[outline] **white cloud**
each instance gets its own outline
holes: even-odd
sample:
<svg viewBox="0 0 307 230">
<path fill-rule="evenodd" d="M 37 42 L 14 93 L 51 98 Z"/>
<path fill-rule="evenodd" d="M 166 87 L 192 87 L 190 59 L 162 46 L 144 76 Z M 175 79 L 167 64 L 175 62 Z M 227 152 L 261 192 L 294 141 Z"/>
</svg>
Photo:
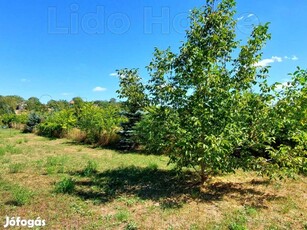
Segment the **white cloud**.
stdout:
<svg viewBox="0 0 307 230">
<path fill-rule="evenodd" d="M 273 56 L 272 59 L 274 62 L 282 62 L 282 58 L 277 56 Z"/>
<path fill-rule="evenodd" d="M 289 60 L 296 61 L 300 59 L 295 55 L 292 55 L 292 57 L 286 56 L 283 57 L 287 60 Z"/>
<path fill-rule="evenodd" d="M 267 66 L 272 63 L 277 62 L 282 62 L 282 58 L 277 56 L 272 56 L 272 58 L 268 59 L 264 59 L 254 65 L 254 66 L 259 67 L 263 67 Z"/>
<path fill-rule="evenodd" d="M 94 88 L 93 91 L 94 92 L 102 92 L 108 90 L 106 88 L 100 87 L 98 86 Z"/>
<path fill-rule="evenodd" d="M 276 84 L 276 88 L 274 88 L 278 91 L 279 91 L 286 87 L 289 87 L 289 83 L 288 85 L 289 81 L 284 81 L 284 82 L 277 85 Z"/>
<path fill-rule="evenodd" d="M 271 59 L 265 59 L 255 64 L 256 67 L 264 67 L 270 65 L 268 64 L 275 62 Z"/>
<path fill-rule="evenodd" d="M 119 75 L 116 73 L 111 73 L 110 76 L 117 77 Z"/>
<path fill-rule="evenodd" d="M 249 14 L 247 17 L 249 18 L 250 17 L 254 16 L 254 14 Z"/>
<path fill-rule="evenodd" d="M 291 60 L 296 61 L 298 60 L 298 57 L 294 55 L 293 55 L 291 59 Z"/>
</svg>

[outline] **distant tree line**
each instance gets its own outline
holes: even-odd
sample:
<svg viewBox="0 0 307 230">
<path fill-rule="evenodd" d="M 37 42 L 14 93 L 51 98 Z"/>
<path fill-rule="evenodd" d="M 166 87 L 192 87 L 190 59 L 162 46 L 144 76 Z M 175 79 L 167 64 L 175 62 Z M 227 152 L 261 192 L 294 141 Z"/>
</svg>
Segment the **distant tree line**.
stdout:
<svg viewBox="0 0 307 230">
<path fill-rule="evenodd" d="M 118 141 L 119 137 L 118 133 L 120 129 L 120 123 L 125 121 L 125 117 L 121 115 L 121 104 L 114 99 L 107 101 L 98 100 L 91 102 L 85 102 L 81 97 L 74 97 L 71 101 L 59 100 L 51 100 L 44 104 L 36 97 L 32 97 L 26 100 L 19 96 L 0 96 L 0 121 L 3 127 L 14 128 L 20 129 L 24 132 L 34 132 L 40 135 L 51 137 L 66 137 L 80 142 L 84 142 L 102 146 L 111 145 Z"/>
</svg>

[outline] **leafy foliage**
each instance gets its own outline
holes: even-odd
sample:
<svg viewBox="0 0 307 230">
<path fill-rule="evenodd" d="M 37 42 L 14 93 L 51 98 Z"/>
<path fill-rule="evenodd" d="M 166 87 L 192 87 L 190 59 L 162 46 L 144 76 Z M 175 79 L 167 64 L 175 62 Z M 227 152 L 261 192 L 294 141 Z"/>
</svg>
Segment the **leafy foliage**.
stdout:
<svg viewBox="0 0 307 230">
<path fill-rule="evenodd" d="M 26 109 L 29 111 L 34 111 L 38 112 L 39 111 L 43 111 L 44 109 L 44 105 L 42 104 L 38 98 L 34 97 L 30 97 L 26 102 Z"/>
<path fill-rule="evenodd" d="M 53 111 L 60 111 L 66 109 L 70 108 L 69 107 L 69 103 L 67 101 L 63 100 L 56 101 L 54 100 L 50 100 L 49 102 L 48 100 L 47 107 Z"/>
<path fill-rule="evenodd" d="M 25 133 L 29 133 L 33 132 L 37 125 L 41 123 L 41 119 L 40 115 L 39 115 L 35 113 L 30 113 L 28 117 L 28 121 L 26 123 L 26 127 L 25 125 L 24 131 Z"/>
<path fill-rule="evenodd" d="M 77 119 L 74 115 L 74 110 L 70 109 L 65 109 L 67 110 L 62 110 L 58 112 L 56 112 L 52 114 L 41 124 L 40 124 L 38 128 L 39 134 L 44 136 L 51 137 L 63 137 L 71 128 L 76 126 Z"/>
<path fill-rule="evenodd" d="M 203 8 L 192 10 L 190 18 L 190 28 L 187 32 L 185 41 L 180 48 L 178 54 L 174 53 L 169 49 L 163 51 L 156 48 L 152 62 L 147 67 L 151 78 L 147 86 L 142 85 L 140 79 L 135 76 L 132 79 L 128 73 L 136 74 L 135 70 L 119 73 L 122 79 L 120 83 L 121 88 L 118 92 L 122 98 L 127 98 L 127 104 L 137 105 L 137 100 L 146 107 L 147 115 L 138 123 L 137 128 L 139 138 L 147 150 L 168 154 L 170 158 L 170 163 L 175 163 L 179 171 L 185 167 L 192 167 L 198 171 L 203 182 L 214 172 L 233 172 L 238 168 L 257 170 L 265 174 L 271 175 L 294 172 L 306 167 L 306 135 L 304 130 L 306 121 L 306 91 L 305 87 L 306 79 L 306 72 L 299 70 L 294 74 L 296 78 L 291 82 L 292 87 L 286 87 L 284 91 L 277 93 L 275 84 L 271 86 L 267 83 L 268 67 L 260 67 L 256 64 L 261 60 L 261 50 L 271 36 L 268 32 L 268 24 L 255 26 L 245 45 L 236 40 L 235 0 L 223 0 L 215 7 L 214 0 L 208 0 Z M 148 95 L 143 95 L 146 87 Z M 150 102 L 143 103 L 145 98 Z M 289 112 L 295 105 L 295 109 Z"/>
<path fill-rule="evenodd" d="M 26 123 L 28 119 L 28 115 L 26 114 L 22 114 L 18 115 L 10 113 L 8 113 L 1 116 L 0 116 L 2 124 L 3 124 L 9 127 L 13 127 L 15 123 L 16 124 L 26 124 Z"/>
<path fill-rule="evenodd" d="M 284 168 L 291 168 L 293 172 L 298 172 L 307 173 L 307 95 L 307 71 L 299 68 L 292 74 L 292 80 L 285 85 L 282 89 L 276 93 L 278 100 L 273 109 L 274 115 L 272 117 L 275 122 L 274 127 L 275 138 L 276 140 L 272 148 L 269 149 L 270 157 L 276 162 Z"/>
<path fill-rule="evenodd" d="M 83 105 L 80 110 L 79 118 L 78 122 L 78 126 L 81 130 L 86 132 L 87 136 L 87 142 L 92 143 L 97 143 L 101 145 L 105 145 L 110 144 L 117 140 L 116 134 L 119 129 L 119 123 L 125 120 L 120 116 L 120 110 L 119 106 L 110 104 L 109 106 L 103 109 L 90 103 Z"/>
<path fill-rule="evenodd" d="M 145 93 L 145 88 L 142 83 L 137 69 L 121 69 L 123 70 L 118 70 L 117 73 L 120 79 L 120 88 L 117 92 L 119 96 L 119 98 L 125 99 L 127 100 L 123 103 L 127 110 L 130 112 L 134 113 L 141 109 L 145 107 L 147 103 L 147 96 Z"/>
<path fill-rule="evenodd" d="M 117 141 L 118 138 L 116 133 L 119 129 L 120 122 L 124 121 L 124 118 L 120 116 L 120 108 L 118 104 L 109 104 L 103 108 L 88 102 L 78 101 L 69 108 L 65 109 L 52 113 L 38 126 L 39 134 L 50 137 L 63 137 L 67 136 L 72 129 L 76 128 L 80 130 L 86 134 L 85 141 L 88 143 L 101 145 L 103 146 L 112 144 Z"/>
<path fill-rule="evenodd" d="M 145 93 L 145 88 L 142 83 L 137 69 L 133 69 L 131 70 L 127 69 L 117 70 L 120 81 L 120 89 L 116 92 L 119 94 L 119 98 L 124 98 L 127 100 L 123 103 L 124 107 L 124 110 L 122 114 L 129 120 L 121 124 L 122 129 L 119 134 L 121 135 L 121 139 L 119 144 L 119 148 L 125 150 L 135 149 L 138 145 L 137 140 L 135 133 L 135 124 L 141 120 L 142 112 L 145 106 L 147 105 L 148 101 L 147 95 Z"/>
<path fill-rule="evenodd" d="M 22 103 L 25 100 L 19 96 L 0 96 L 0 115 L 11 113 L 15 113 L 14 112 L 18 105 Z"/>
</svg>

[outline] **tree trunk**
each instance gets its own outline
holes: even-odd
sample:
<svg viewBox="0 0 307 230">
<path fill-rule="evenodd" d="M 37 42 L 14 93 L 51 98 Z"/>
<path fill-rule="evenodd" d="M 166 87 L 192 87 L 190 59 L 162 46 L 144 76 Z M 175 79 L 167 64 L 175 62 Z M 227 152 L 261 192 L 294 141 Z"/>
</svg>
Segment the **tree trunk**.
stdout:
<svg viewBox="0 0 307 230">
<path fill-rule="evenodd" d="M 205 181 L 209 180 L 208 179 L 208 176 L 205 171 L 205 165 L 203 162 L 200 164 L 201 168 L 200 174 L 201 180 L 201 184 L 203 185 Z"/>
</svg>

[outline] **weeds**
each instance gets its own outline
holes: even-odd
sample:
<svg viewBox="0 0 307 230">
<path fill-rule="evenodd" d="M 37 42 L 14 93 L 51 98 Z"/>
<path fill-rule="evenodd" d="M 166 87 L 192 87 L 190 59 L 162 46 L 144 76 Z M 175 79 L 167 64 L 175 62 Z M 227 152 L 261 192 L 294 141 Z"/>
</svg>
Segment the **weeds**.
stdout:
<svg viewBox="0 0 307 230">
<path fill-rule="evenodd" d="M 47 173 L 48 174 L 60 173 L 64 173 L 65 169 L 65 165 L 68 160 L 69 159 L 65 156 L 57 156 L 53 157 L 48 157 L 45 165 Z"/>
<path fill-rule="evenodd" d="M 29 142 L 28 141 L 28 139 L 24 138 L 20 138 L 22 139 L 18 139 L 16 142 L 16 144 L 21 144 Z"/>
<path fill-rule="evenodd" d="M 137 230 L 138 228 L 137 224 L 133 221 L 131 221 L 125 226 L 124 230 Z"/>
<path fill-rule="evenodd" d="M 6 153 L 6 149 L 4 147 L 0 147 L 0 157 L 5 155 Z"/>
<path fill-rule="evenodd" d="M 22 150 L 21 149 L 9 144 L 7 145 L 6 145 L 2 147 L 0 147 L 0 156 L 2 156 L 6 154 L 21 154 L 22 152 Z"/>
<path fill-rule="evenodd" d="M 25 188 L 18 186 L 13 186 L 13 188 L 11 190 L 12 195 L 13 199 L 13 203 L 17 206 L 21 206 L 30 203 L 31 199 L 33 196 L 33 192 Z"/>
<path fill-rule="evenodd" d="M 87 165 L 83 171 L 83 175 L 89 177 L 87 176 L 91 176 L 93 173 L 97 172 L 97 169 L 98 165 L 95 161 L 91 160 L 90 159 L 87 163 Z"/>
<path fill-rule="evenodd" d="M 18 173 L 22 171 L 24 169 L 25 165 L 21 163 L 15 163 L 10 165 L 9 166 L 9 172 L 12 173 Z"/>
<path fill-rule="evenodd" d="M 139 202 L 140 202 L 140 199 L 136 197 L 128 197 L 122 196 L 117 199 L 117 200 L 122 202 L 128 207 L 130 207 Z"/>
<path fill-rule="evenodd" d="M 65 193 L 63 194 L 67 193 L 70 194 L 74 191 L 75 185 L 75 181 L 71 178 L 63 178 L 63 179 L 55 184 L 55 192 L 58 193 Z"/>
<path fill-rule="evenodd" d="M 154 171 L 158 169 L 158 165 L 155 163 L 149 163 L 147 167 L 147 169 Z"/>
<path fill-rule="evenodd" d="M 120 222 L 127 222 L 129 218 L 129 212 L 126 210 L 119 210 L 115 215 L 116 220 Z"/>
</svg>

